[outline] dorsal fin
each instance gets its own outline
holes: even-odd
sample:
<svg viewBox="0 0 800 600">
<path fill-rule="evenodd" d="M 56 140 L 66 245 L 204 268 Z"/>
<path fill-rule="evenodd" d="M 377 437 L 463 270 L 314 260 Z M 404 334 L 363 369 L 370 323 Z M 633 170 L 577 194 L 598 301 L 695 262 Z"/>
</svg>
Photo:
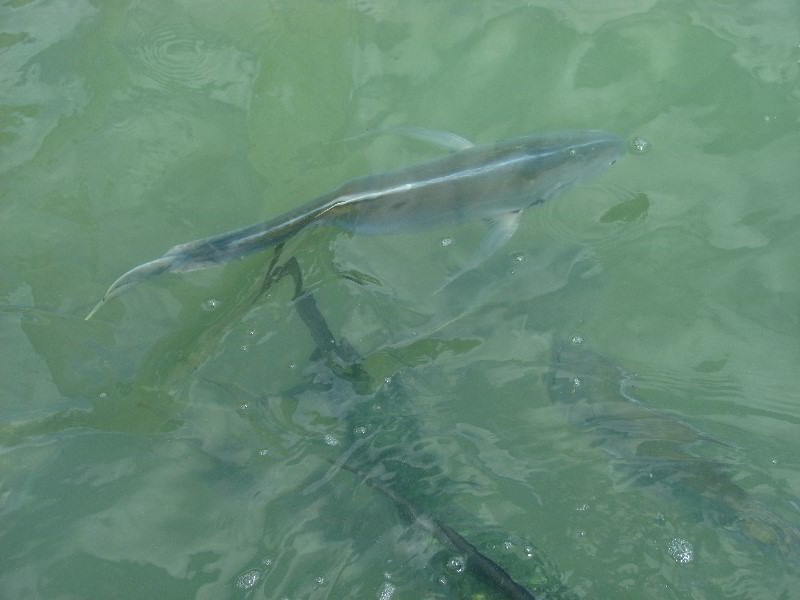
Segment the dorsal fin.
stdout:
<svg viewBox="0 0 800 600">
<path fill-rule="evenodd" d="M 344 141 L 353 141 L 371 135 L 376 135 L 388 133 L 402 135 L 426 142 L 441 146 L 453 152 L 461 151 L 475 146 L 471 141 L 459 135 L 444 131 L 408 125 L 397 125 L 376 128 L 368 130 L 362 133 L 345 139 Z"/>
</svg>

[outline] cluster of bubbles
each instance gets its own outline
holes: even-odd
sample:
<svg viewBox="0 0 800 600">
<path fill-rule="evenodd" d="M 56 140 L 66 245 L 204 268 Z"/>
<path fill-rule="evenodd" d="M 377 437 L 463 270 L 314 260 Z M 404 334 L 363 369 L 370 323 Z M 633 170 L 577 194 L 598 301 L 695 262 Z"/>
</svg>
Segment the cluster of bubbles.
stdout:
<svg viewBox="0 0 800 600">
<path fill-rule="evenodd" d="M 447 564 L 447 567 L 454 572 L 459 574 L 464 572 L 466 568 L 466 562 L 464 558 L 460 556 L 455 556 L 450 559 Z"/>
<path fill-rule="evenodd" d="M 390 600 L 393 596 L 397 588 L 392 584 L 388 582 L 384 582 L 382 586 L 379 591 L 379 600 Z"/>
<path fill-rule="evenodd" d="M 667 550 L 668 554 L 679 564 L 686 564 L 692 562 L 694 559 L 694 551 L 690 542 L 681 538 L 674 538 L 668 543 Z"/>
<path fill-rule="evenodd" d="M 261 579 L 261 572 L 257 570 L 251 570 L 242 574 L 237 578 L 235 583 L 238 588 L 243 589 L 249 589 L 255 586 L 257 582 Z"/>
<path fill-rule="evenodd" d="M 264 573 L 264 571 L 256 569 L 252 569 L 245 572 L 238 576 L 235 582 L 236 587 L 243 589 L 250 589 L 255 586 L 262 577 Z M 272 560 L 268 558 L 262 561 L 262 564 L 266 569 L 272 565 Z"/>
</svg>

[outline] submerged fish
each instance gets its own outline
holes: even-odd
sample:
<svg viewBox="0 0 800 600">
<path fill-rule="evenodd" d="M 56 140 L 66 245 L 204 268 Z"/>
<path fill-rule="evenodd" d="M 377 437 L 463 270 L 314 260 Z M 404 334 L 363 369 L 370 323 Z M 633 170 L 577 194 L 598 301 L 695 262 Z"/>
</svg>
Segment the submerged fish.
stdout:
<svg viewBox="0 0 800 600">
<path fill-rule="evenodd" d="M 552 401 L 564 408 L 571 423 L 592 434 L 594 443 L 610 455 L 615 466 L 628 477 L 640 484 L 657 490 L 661 496 L 682 502 L 709 524 L 733 529 L 747 539 L 795 556 L 800 546 L 800 533 L 797 528 L 763 507 L 733 480 L 735 466 L 723 454 L 734 447 L 712 438 L 669 414 L 650 408 L 632 396 L 629 391 L 630 378 L 603 356 L 588 349 L 582 341 L 575 340 L 568 342 L 557 342 L 554 348 L 554 367 L 549 387 Z"/>
<path fill-rule="evenodd" d="M 481 578 L 492 587 L 511 600 L 536 600 L 536 596 L 526 588 L 515 581 L 507 571 L 493 560 L 487 556 L 450 526 L 422 512 L 409 501 L 392 490 L 372 479 L 364 479 L 366 484 L 392 500 L 403 513 L 407 519 L 437 539 L 440 543 L 457 551 L 463 553 L 467 568 L 471 569 Z M 341 467 L 357 475 L 362 475 L 359 471 L 345 464 L 337 464 Z"/>
<path fill-rule="evenodd" d="M 367 234 L 404 232 L 444 226 L 477 219 L 484 219 L 492 230 L 471 265 L 475 266 L 510 238 L 518 226 L 522 210 L 545 201 L 559 191 L 604 170 L 624 153 L 624 142 L 617 135 L 599 131 L 568 131 L 522 137 L 481 146 L 473 146 L 463 138 L 442 132 L 412 129 L 412 136 L 438 141 L 456 151 L 446 156 L 402 169 L 353 179 L 308 203 L 275 218 L 240 229 L 174 246 L 161 257 L 138 266 L 119 277 L 87 316 L 87 320 L 106 302 L 142 280 L 166 272 L 178 273 L 209 268 L 281 243 L 311 225 L 332 224 L 354 232 Z"/>
<path fill-rule="evenodd" d="M 379 426 L 368 437 L 356 437 L 348 449 L 335 461 L 329 459 L 334 468 L 304 493 L 310 493 L 328 481 L 341 469 L 345 469 L 362 478 L 370 486 L 392 500 L 406 517 L 445 546 L 461 553 L 465 560 L 465 567 L 493 591 L 512 600 L 535 600 L 539 596 L 515 581 L 507 571 L 449 525 L 423 512 L 409 499 L 374 478 L 367 478 L 361 470 L 346 463 L 357 451 L 362 455 L 372 453 L 372 457 L 366 460 L 366 464 L 406 464 L 397 453 L 398 449 L 409 447 L 409 439 L 419 440 L 415 419 L 405 417 L 403 421 L 405 434 L 403 440 L 374 445 L 373 438 L 380 432 L 385 432 L 387 425 L 396 423 L 394 418 Z M 279 266 L 277 259 L 283 247 L 279 246 L 265 281 L 265 290 L 287 276 L 292 278 L 295 287 L 294 296 L 296 310 L 309 331 L 316 347 L 315 356 L 326 359 L 329 368 L 340 380 L 352 383 L 354 389 L 363 388 L 356 398 L 371 397 L 372 401 L 359 403 L 348 415 L 349 430 L 354 433 L 364 428 L 363 423 L 371 420 L 364 412 L 364 405 L 373 407 L 378 403 L 383 404 L 379 396 L 369 396 L 361 384 L 370 378 L 363 359 L 343 338 L 337 340 L 316 302 L 312 292 L 304 289 L 301 271 L 294 256 Z M 528 554 L 526 564 L 527 572 L 536 571 L 537 586 L 545 589 L 547 599 L 575 600 L 576 596 L 564 585 L 558 569 L 537 551 L 535 556 Z M 397 373 L 388 384 L 380 389 L 384 391 L 401 385 L 402 378 Z M 470 598 L 484 598 L 482 594 L 472 594 Z M 396 476 L 399 471 L 393 470 L 392 477 Z M 396 396 L 392 404 L 397 407 Z"/>
</svg>

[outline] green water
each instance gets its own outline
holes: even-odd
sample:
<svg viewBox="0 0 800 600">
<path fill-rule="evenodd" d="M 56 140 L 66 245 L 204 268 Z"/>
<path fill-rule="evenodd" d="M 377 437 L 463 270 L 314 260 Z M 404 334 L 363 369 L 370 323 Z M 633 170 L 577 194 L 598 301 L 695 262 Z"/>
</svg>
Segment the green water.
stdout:
<svg viewBox="0 0 800 600">
<path fill-rule="evenodd" d="M 551 401 L 552 341 L 577 336 L 635 380 L 635 397 L 720 440 L 727 477 L 791 539 L 800 523 L 800 393 L 796 382 L 800 353 L 800 202 L 800 9 L 795 0 L 658 2 L 645 0 L 499 2 L 362 0 L 172 1 L 4 0 L 0 15 L 0 595 L 9 599 L 156 598 L 469 598 L 487 591 L 446 564 L 455 555 L 400 517 L 393 503 L 349 472 L 332 473 L 329 461 L 348 456 L 464 535 L 531 588 L 537 585 L 536 562 L 569 590 L 551 597 L 657 599 L 789 598 L 800 583 L 797 547 L 743 536 L 734 523 L 703 519 L 701 500 L 683 502 L 629 481 L 614 456 Z M 361 380 L 314 358 L 312 337 L 297 313 L 287 279 L 256 300 L 271 254 L 256 255 L 219 269 L 155 279 L 110 302 L 88 323 L 83 318 L 117 276 L 174 245 L 275 216 L 353 177 L 422 161 L 442 153 L 426 144 L 389 134 L 344 141 L 366 129 L 401 124 L 449 130 L 481 143 L 540 131 L 593 128 L 647 141 L 600 177 L 527 212 L 513 240 L 457 286 L 434 296 L 439 285 L 467 262 L 485 233 L 480 223 L 417 234 L 368 237 L 321 228 L 291 239 L 282 258 L 295 257 L 332 331 L 364 358 Z M 675 560 L 675 544 L 692 547 L 691 561 Z"/>
</svg>

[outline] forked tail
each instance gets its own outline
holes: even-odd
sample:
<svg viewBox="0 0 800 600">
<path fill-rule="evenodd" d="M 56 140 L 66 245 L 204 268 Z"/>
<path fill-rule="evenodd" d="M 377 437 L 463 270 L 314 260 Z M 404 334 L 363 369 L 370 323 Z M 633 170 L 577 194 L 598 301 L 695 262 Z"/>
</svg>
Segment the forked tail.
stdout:
<svg viewBox="0 0 800 600">
<path fill-rule="evenodd" d="M 168 272 L 179 273 L 215 267 L 280 243 L 291 237 L 320 216 L 329 208 L 324 205 L 310 207 L 306 206 L 276 218 L 236 230 L 174 246 L 161 257 L 133 268 L 114 281 L 103 297 L 86 316 L 86 320 L 90 319 L 108 300 L 122 293 L 134 285 L 153 276 Z"/>
<path fill-rule="evenodd" d="M 84 319 L 89 320 L 108 300 L 120 294 L 132 286 L 141 281 L 155 275 L 172 270 L 176 260 L 175 256 L 166 255 L 162 257 L 138 266 L 124 274 L 113 282 L 103 297 L 91 310 Z"/>
</svg>

